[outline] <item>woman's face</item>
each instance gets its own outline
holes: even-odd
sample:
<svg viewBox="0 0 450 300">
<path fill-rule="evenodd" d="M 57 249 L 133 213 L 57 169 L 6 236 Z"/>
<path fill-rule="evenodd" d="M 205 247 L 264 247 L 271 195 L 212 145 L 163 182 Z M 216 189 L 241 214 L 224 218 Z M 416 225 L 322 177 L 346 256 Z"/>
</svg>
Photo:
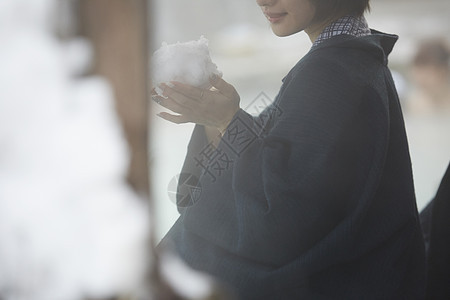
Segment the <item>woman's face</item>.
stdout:
<svg viewBox="0 0 450 300">
<path fill-rule="evenodd" d="M 264 14 L 269 21 L 273 32 L 278 36 L 288 36 L 306 29 L 311 26 L 315 13 L 315 7 L 311 4 L 310 0 L 256 0 L 257 3 L 261 8 Z"/>
</svg>

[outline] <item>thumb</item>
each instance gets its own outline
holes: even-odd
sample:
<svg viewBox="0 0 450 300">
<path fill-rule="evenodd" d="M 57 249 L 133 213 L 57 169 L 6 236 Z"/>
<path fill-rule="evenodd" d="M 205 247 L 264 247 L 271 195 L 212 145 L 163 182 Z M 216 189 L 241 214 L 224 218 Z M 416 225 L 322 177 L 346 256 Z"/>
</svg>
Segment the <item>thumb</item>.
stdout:
<svg viewBox="0 0 450 300">
<path fill-rule="evenodd" d="M 210 81 L 211 85 L 217 89 L 220 93 L 230 98 L 235 98 L 238 94 L 236 90 L 232 85 L 228 83 L 219 76 L 215 74 L 213 74 L 210 79 Z"/>
</svg>

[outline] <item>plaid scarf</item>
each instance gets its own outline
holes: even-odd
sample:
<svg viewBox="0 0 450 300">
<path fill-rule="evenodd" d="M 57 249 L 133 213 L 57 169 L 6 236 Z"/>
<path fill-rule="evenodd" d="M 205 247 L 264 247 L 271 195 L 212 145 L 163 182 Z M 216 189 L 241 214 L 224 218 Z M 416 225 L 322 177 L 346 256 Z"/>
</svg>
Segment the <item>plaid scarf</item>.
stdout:
<svg viewBox="0 0 450 300">
<path fill-rule="evenodd" d="M 325 40 L 330 38 L 334 36 L 345 34 L 350 35 L 357 37 L 364 36 L 372 34 L 371 33 L 366 20 L 363 16 L 359 17 L 349 16 L 344 16 L 327 26 L 318 37 L 313 44 L 313 47 L 316 46 Z"/>
</svg>

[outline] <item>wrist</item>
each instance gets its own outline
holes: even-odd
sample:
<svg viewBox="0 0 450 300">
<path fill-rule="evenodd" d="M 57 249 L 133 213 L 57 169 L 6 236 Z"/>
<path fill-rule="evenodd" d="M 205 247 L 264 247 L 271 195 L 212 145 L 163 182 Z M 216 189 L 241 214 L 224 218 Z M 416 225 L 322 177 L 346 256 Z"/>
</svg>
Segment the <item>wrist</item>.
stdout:
<svg viewBox="0 0 450 300">
<path fill-rule="evenodd" d="M 239 110 L 239 106 L 232 114 L 231 117 L 227 118 L 225 122 L 221 125 L 217 127 L 217 130 L 220 132 L 221 136 L 225 136 L 224 135 L 226 131 L 226 130 L 231 122 L 234 118 L 236 114 Z"/>
</svg>

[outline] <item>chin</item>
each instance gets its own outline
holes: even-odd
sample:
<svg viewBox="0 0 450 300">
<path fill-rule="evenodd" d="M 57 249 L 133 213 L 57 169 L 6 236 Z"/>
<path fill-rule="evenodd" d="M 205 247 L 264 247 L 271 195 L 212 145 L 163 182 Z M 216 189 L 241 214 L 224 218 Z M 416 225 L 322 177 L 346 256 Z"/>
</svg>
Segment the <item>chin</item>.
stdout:
<svg viewBox="0 0 450 300">
<path fill-rule="evenodd" d="M 291 31 L 276 30 L 275 28 L 272 28 L 273 33 L 277 36 L 280 37 L 286 37 L 297 33 L 303 31 L 301 28 L 301 30 Z"/>
</svg>

